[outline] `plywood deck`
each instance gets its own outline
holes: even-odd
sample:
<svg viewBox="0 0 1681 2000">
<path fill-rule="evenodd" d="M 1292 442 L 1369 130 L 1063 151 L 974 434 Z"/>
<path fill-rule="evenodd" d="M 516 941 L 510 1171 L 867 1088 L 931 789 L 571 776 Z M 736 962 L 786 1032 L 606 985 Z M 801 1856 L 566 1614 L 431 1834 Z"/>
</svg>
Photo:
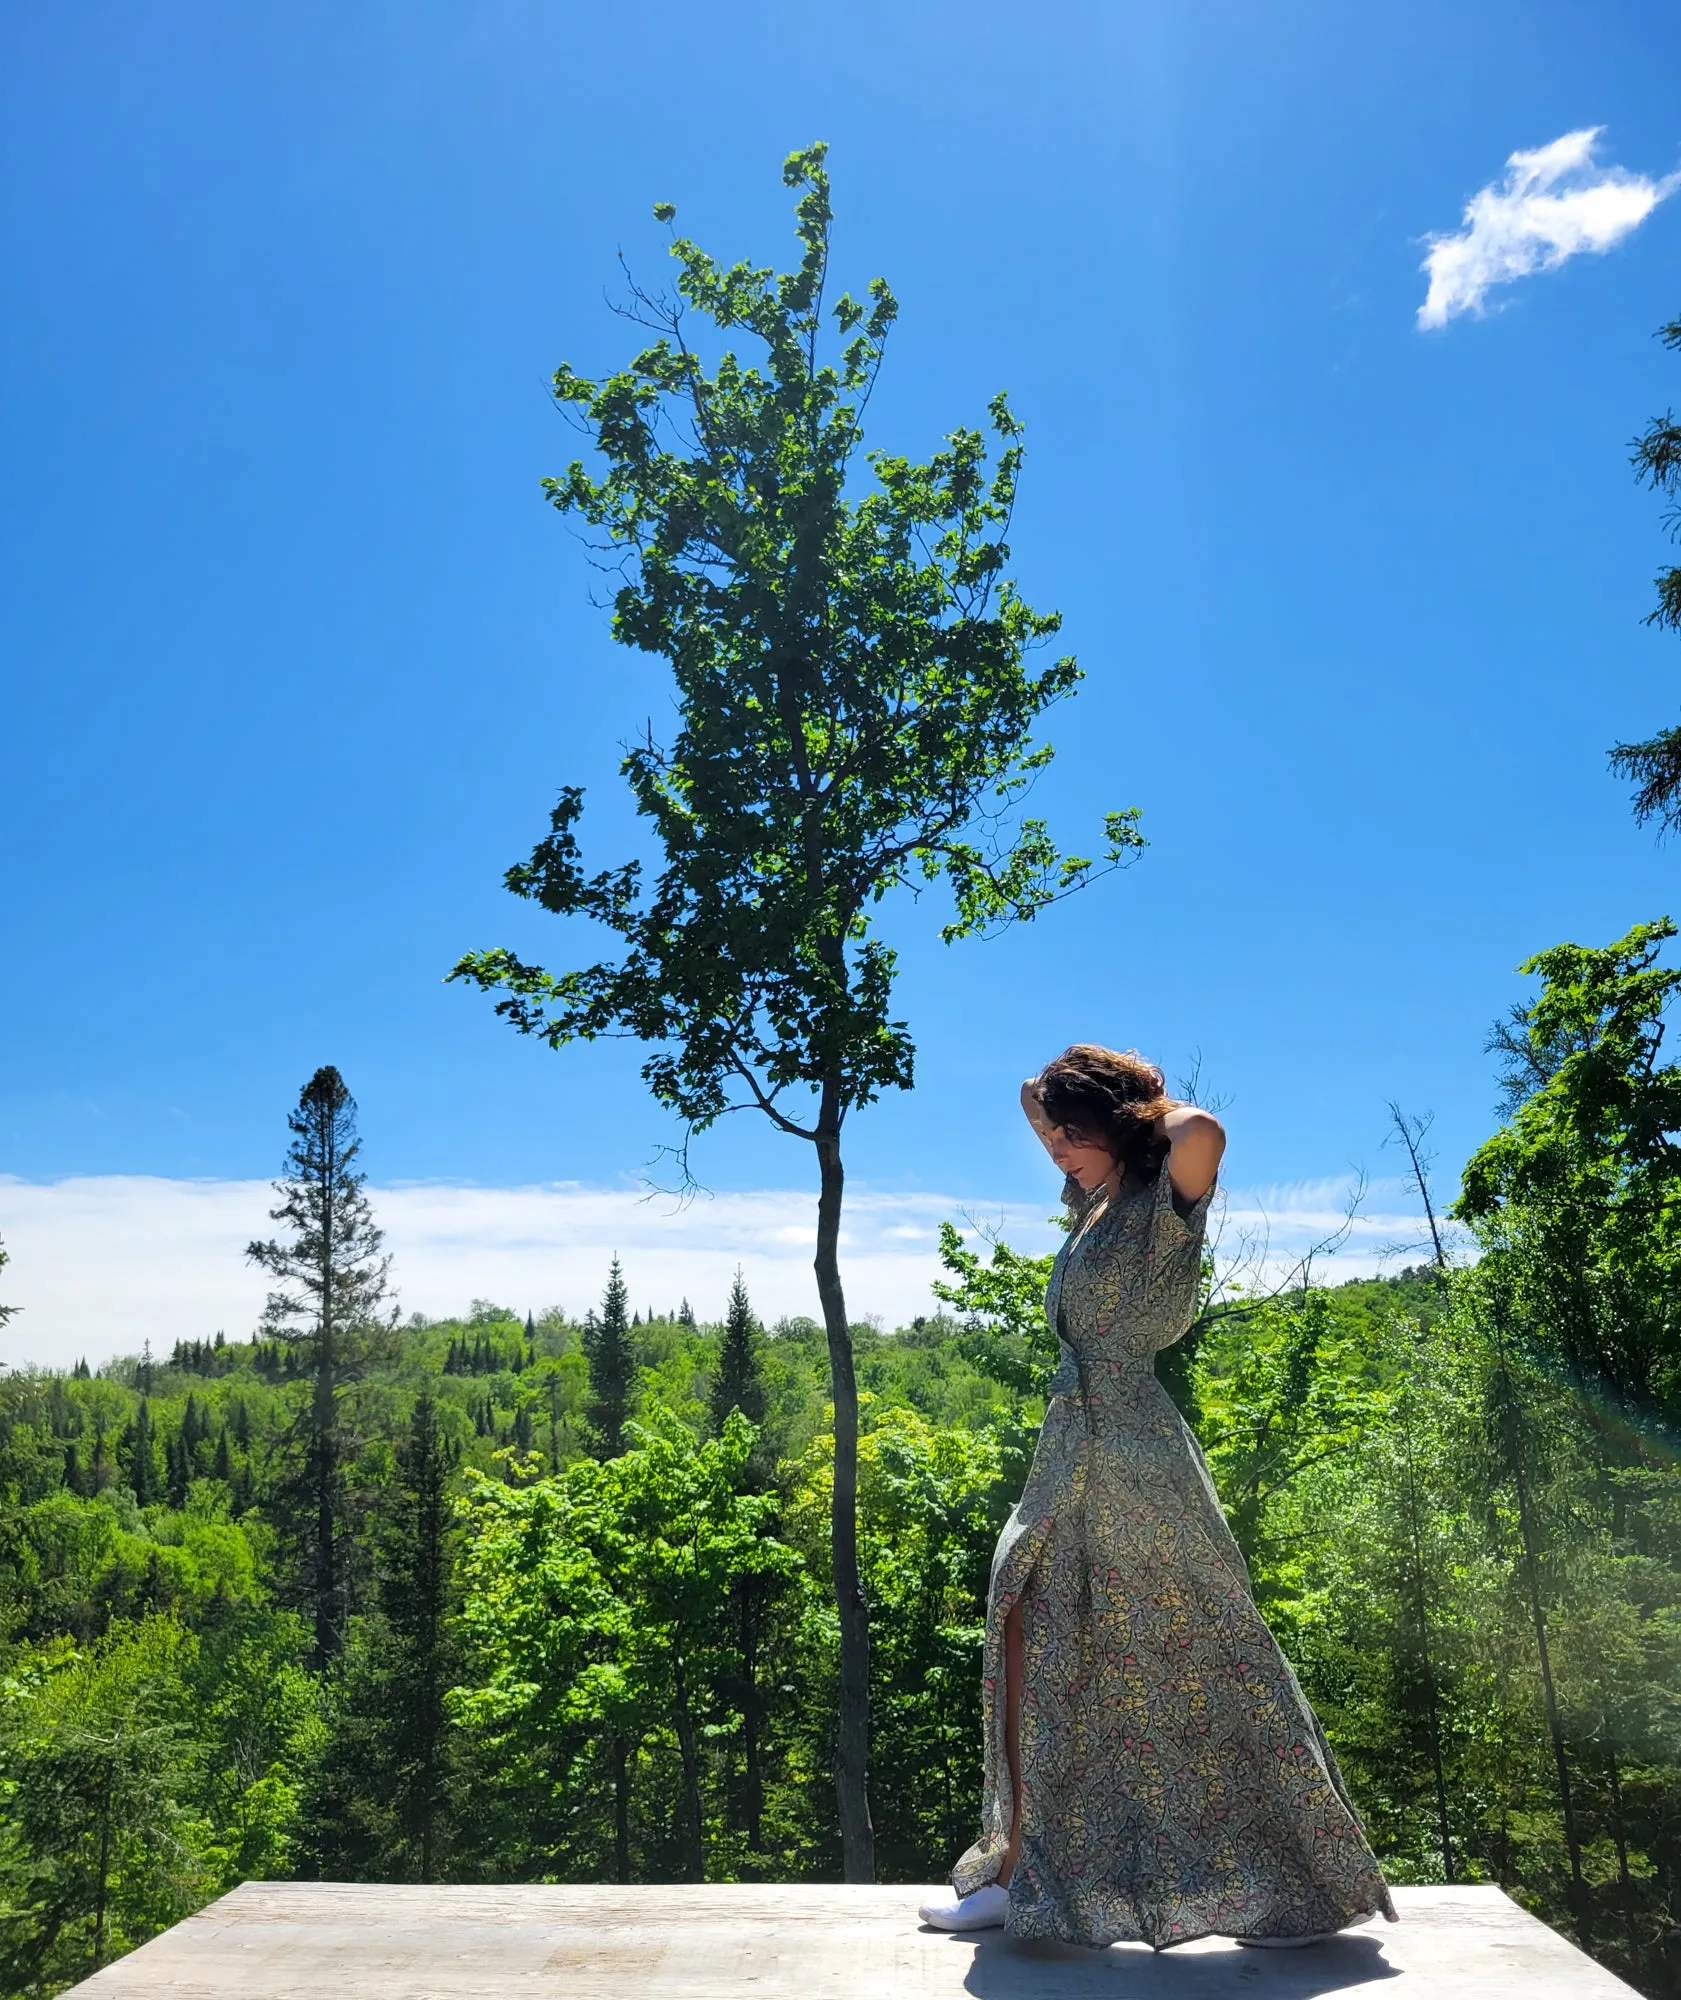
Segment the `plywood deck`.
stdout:
<svg viewBox="0 0 1681 2000">
<path fill-rule="evenodd" d="M 999 1931 L 952 1937 L 919 1926 L 917 1888 L 772 1885 L 653 1887 L 445 1887 L 248 1883 L 72 1990 L 91 2000 L 487 2000 L 912 2000 L 1313 2000 L 1330 1995 L 1409 2000 L 1606 2000 L 1632 1991 L 1492 1888 L 1398 1889 L 1401 1924 L 1378 1923 L 1302 1951 L 1256 1951 L 1211 1938 L 1159 1955 L 1134 1945 L 1097 1952 L 1010 1944 Z"/>
</svg>

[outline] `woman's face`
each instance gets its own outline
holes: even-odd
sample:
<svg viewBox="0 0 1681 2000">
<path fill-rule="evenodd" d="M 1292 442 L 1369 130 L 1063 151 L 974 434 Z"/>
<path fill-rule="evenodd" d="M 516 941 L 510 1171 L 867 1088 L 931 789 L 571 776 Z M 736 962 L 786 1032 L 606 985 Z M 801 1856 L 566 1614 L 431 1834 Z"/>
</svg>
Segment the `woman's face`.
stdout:
<svg viewBox="0 0 1681 2000">
<path fill-rule="evenodd" d="M 1050 1155 L 1057 1167 L 1073 1178 L 1083 1190 L 1089 1192 L 1114 1176 L 1118 1162 L 1107 1148 L 1061 1126 L 1053 1126 L 1051 1130 Z"/>
</svg>

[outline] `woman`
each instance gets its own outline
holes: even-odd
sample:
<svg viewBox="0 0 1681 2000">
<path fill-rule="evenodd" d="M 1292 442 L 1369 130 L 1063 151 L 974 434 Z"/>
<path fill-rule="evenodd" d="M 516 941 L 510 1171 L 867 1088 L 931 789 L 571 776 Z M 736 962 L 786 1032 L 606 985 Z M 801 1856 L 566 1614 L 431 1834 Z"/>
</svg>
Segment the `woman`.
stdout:
<svg viewBox="0 0 1681 2000">
<path fill-rule="evenodd" d="M 953 1896 L 923 1905 L 924 1921 L 955 1931 L 1005 1924 L 1013 1935 L 1095 1946 L 1140 1939 L 1160 1948 L 1212 1933 L 1254 1944 L 1306 1944 L 1393 1906 L 1320 1728 L 1252 1599 L 1248 1575 L 1195 1440 L 1153 1374 L 1154 1355 L 1186 1332 L 1196 1302 L 1204 1224 L 1226 1138 L 1212 1114 L 1167 1098 L 1161 1073 L 1137 1055 L 1076 1045 L 1022 1087 L 1023 1108 L 1064 1176 L 1072 1223 L 1051 1274 L 1045 1309 L 1059 1336 L 1060 1358 L 1026 1489 L 996 1545 L 984 1650 L 985 1760 L 982 1837 L 955 1866 Z"/>
</svg>

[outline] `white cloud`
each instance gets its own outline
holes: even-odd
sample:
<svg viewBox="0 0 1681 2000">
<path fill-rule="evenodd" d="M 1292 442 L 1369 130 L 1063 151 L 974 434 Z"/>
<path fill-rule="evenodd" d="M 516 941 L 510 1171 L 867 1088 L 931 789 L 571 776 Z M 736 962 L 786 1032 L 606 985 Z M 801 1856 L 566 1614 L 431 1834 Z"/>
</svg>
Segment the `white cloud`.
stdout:
<svg viewBox="0 0 1681 2000">
<path fill-rule="evenodd" d="M 1681 173 L 1657 181 L 1615 166 L 1598 166 L 1595 157 L 1602 126 L 1573 131 L 1534 151 L 1512 153 L 1504 177 L 1483 187 L 1467 204 L 1459 233 L 1432 235 L 1422 268 L 1429 274 L 1428 294 L 1417 315 L 1420 328 L 1438 328 L 1464 312 L 1480 316 L 1491 288 L 1542 271 L 1555 269 L 1580 252 L 1606 252 L 1634 229 L 1681 183 Z"/>
<path fill-rule="evenodd" d="M 682 1206 L 636 1189 L 553 1185 L 504 1188 L 412 1183 L 370 1190 L 404 1308 L 441 1316 L 464 1312 L 478 1296 L 522 1310 L 558 1304 L 576 1316 L 599 1297 L 610 1257 L 620 1255 L 636 1309 L 666 1309 L 687 1296 L 702 1317 L 720 1316 L 738 1263 L 761 1315 L 817 1314 L 812 1264 L 815 1197 L 800 1189 L 717 1194 Z M 242 1255 L 252 1237 L 271 1233 L 269 1183 L 116 1176 L 33 1183 L 0 1176 L 0 1233 L 13 1260 L 0 1277 L 0 1300 L 25 1308 L 0 1334 L 0 1360 L 63 1367 L 84 1355 L 94 1364 L 149 1342 L 164 1353 L 180 1338 L 247 1337 L 261 1310 L 266 1283 Z M 895 1325 L 934 1309 L 938 1223 L 972 1217 L 1021 1248 L 1043 1252 L 1057 1241 L 1049 1186 L 1042 1201 L 1004 1204 L 956 1195 L 848 1190 L 842 1264 L 851 1312 Z M 1230 1193 L 1220 1227 L 1225 1253 L 1280 1273 L 1337 1223 L 1346 1189 L 1329 1181 Z M 1384 1188 L 1339 1251 L 1314 1267 L 1323 1280 L 1370 1273 L 1394 1241 L 1416 1239 L 1419 1226 Z"/>
</svg>

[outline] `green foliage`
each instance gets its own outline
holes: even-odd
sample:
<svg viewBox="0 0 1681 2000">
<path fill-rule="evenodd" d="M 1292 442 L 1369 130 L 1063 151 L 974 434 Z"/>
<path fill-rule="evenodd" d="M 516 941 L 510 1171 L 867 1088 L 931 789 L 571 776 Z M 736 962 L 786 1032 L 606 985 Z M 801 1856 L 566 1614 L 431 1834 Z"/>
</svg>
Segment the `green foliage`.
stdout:
<svg viewBox="0 0 1681 2000">
<path fill-rule="evenodd" d="M 1681 970 L 1659 963 L 1676 927 L 1666 920 L 1638 926 L 1607 948 L 1561 945 L 1530 959 L 1521 970 L 1540 977 L 1542 990 L 1511 1038 L 1523 1085 L 1514 1116 L 1468 1163 L 1455 1213 L 1476 1231 L 1490 1270 L 1510 1292 L 1518 1326 L 1586 1390 L 1630 1422 L 1681 1419 L 1681 1325 L 1676 1306 L 1681 1244 L 1681 1066 L 1659 1062 L 1665 1011 L 1681 982 Z"/>
<path fill-rule="evenodd" d="M 989 1259 L 967 1246 L 956 1227 L 947 1221 L 940 1226 L 939 1260 L 955 1282 L 935 1281 L 933 1292 L 962 1317 L 961 1351 L 977 1369 L 1001 1383 L 1019 1399 L 1042 1399 L 1058 1361 L 1058 1342 L 1046 1319 L 1044 1302 L 1053 1256 L 1027 1257 L 1001 1241 L 992 1241 Z"/>
<path fill-rule="evenodd" d="M 873 1711 L 878 1751 L 872 1788 L 880 1864 L 886 1879 L 921 1881 L 938 1857 L 955 1857 L 971 1840 L 981 1776 L 981 1719 L 978 1662 L 991 1557 L 1004 1514 L 1005 1443 L 995 1431 L 938 1426 L 912 1409 L 867 1407 L 868 1424 L 860 1443 L 860 1555 L 872 1606 Z M 831 1441 L 821 1437 L 787 1470 L 790 1534 L 820 1575 L 832 1464 Z"/>
<path fill-rule="evenodd" d="M 1199 1354 L 1198 1398 L 1205 1449 L 1236 1539 L 1251 1566 L 1271 1569 L 1278 1556 L 1267 1537 L 1268 1524 L 1278 1518 L 1280 1496 L 1307 1471 L 1355 1451 L 1379 1405 L 1369 1351 L 1340 1327 L 1329 1292 L 1311 1288 L 1266 1302 L 1239 1319 L 1235 1315 L 1220 1325 Z"/>
<path fill-rule="evenodd" d="M 469 1486 L 463 1627 L 472 1652 L 468 1683 L 452 1698 L 463 1720 L 483 1730 L 516 1771 L 522 1797 L 509 1832 L 514 1867 L 611 1872 L 608 1826 L 580 1810 L 580 1769 L 605 1763 L 616 1769 L 621 1839 L 628 1827 L 626 1758 L 668 1764 L 675 1748 L 676 1833 L 639 1826 L 655 1862 L 701 1880 L 710 1850 L 731 1845 L 709 1810 L 704 1760 L 741 1728 L 728 1694 L 741 1678 L 730 1606 L 737 1582 L 792 1587 L 798 1559 L 774 1534 L 776 1501 L 740 1491 L 755 1434 L 740 1414 L 732 1414 L 719 1437 L 702 1440 L 670 1417 L 633 1430 L 631 1448 L 605 1463 L 581 1461 L 532 1486 L 513 1489 L 479 1475 Z"/>
<path fill-rule="evenodd" d="M 119 1624 L 88 1649 L 61 1642 L 21 1661 L 0 1688 L 0 1775 L 6 1807 L 0 1827 L 0 1956 L 8 1992 L 54 1990 L 128 1949 L 248 1874 L 284 1870 L 297 1795 L 286 1769 L 306 1752 L 313 1691 L 290 1657 L 297 1637 L 247 1629 L 197 1637 L 170 1616 Z"/>
</svg>

